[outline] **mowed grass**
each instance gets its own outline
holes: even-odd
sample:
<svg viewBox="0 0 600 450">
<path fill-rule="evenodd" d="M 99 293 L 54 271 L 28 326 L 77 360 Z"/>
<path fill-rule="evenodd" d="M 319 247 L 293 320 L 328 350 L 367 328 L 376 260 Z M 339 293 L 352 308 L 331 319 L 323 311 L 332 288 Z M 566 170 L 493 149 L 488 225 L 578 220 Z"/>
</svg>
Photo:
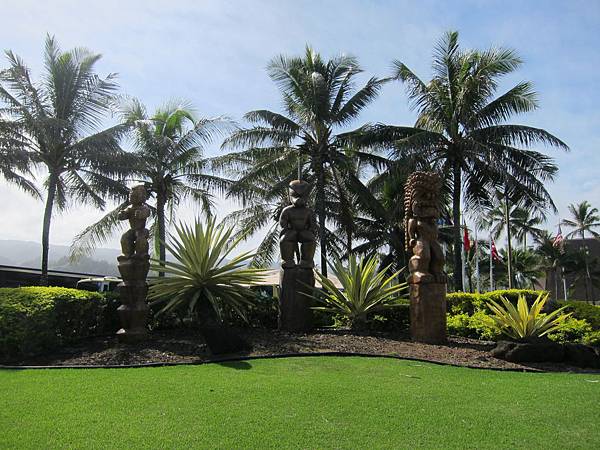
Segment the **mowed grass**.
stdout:
<svg viewBox="0 0 600 450">
<path fill-rule="evenodd" d="M 0 448 L 125 448 L 228 448 L 471 448 L 475 449 L 492 448 L 600 448 L 600 376 L 581 374 L 540 374 L 486 371 L 388 359 L 349 357 L 306 357 L 165 368 L 0 371 Z"/>
</svg>

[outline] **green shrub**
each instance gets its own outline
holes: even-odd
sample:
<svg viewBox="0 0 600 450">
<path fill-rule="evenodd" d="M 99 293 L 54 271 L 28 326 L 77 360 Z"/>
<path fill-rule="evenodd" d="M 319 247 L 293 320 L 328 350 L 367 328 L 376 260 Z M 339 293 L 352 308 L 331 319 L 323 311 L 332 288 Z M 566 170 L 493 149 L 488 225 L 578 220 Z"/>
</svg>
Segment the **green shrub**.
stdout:
<svg viewBox="0 0 600 450">
<path fill-rule="evenodd" d="M 501 334 L 498 330 L 491 316 L 482 311 L 477 311 L 474 315 L 470 317 L 469 323 L 469 327 L 474 331 L 474 333 L 478 339 L 487 340 L 496 340 L 500 338 Z"/>
<path fill-rule="evenodd" d="M 404 299 L 397 300 L 397 302 L 395 307 L 385 309 L 373 314 L 368 317 L 367 326 L 370 331 L 383 332 L 397 332 L 407 330 L 410 325 L 410 307 L 408 301 Z"/>
<path fill-rule="evenodd" d="M 545 293 L 545 291 L 540 291 L 524 289 L 514 289 L 510 290 L 499 290 L 481 293 L 466 293 L 462 292 L 450 293 L 446 295 L 447 308 L 447 312 L 453 315 L 460 314 L 465 314 L 472 315 L 478 311 L 492 312 L 487 307 L 487 303 L 491 300 L 497 303 L 501 301 L 500 298 L 503 297 L 513 304 L 517 305 L 519 295 L 523 295 L 530 307 L 533 304 L 540 293 Z"/>
<path fill-rule="evenodd" d="M 379 270 L 379 258 L 375 256 L 365 259 L 350 255 L 347 262 L 347 268 L 337 257 L 331 266 L 343 289 L 339 289 L 326 277 L 317 271 L 316 274 L 322 286 L 322 291 L 315 290 L 313 296 L 316 302 L 323 306 L 316 306 L 312 309 L 345 317 L 350 327 L 354 329 L 368 328 L 368 318 L 386 309 L 396 307 L 397 298 L 409 289 L 407 283 L 395 283 L 400 272 L 398 272 L 390 276 L 387 272 L 390 266 Z"/>
<path fill-rule="evenodd" d="M 476 311 L 482 308 L 483 304 L 482 298 L 482 294 L 470 293 L 457 292 L 446 294 L 447 312 L 453 315 L 463 314 L 472 315 Z"/>
<path fill-rule="evenodd" d="M 447 314 L 447 330 L 450 335 L 460 336 L 467 337 L 475 337 L 472 335 L 472 331 L 469 326 L 469 321 L 470 317 L 468 314 L 464 314 Z"/>
<path fill-rule="evenodd" d="M 101 333 L 104 329 L 106 300 L 101 294 L 87 291 L 56 287 L 24 287 L 22 288 L 0 288 L 0 358 L 4 359 L 20 355 L 33 354 L 46 350 L 59 347 L 80 338 Z"/>
<path fill-rule="evenodd" d="M 600 330 L 600 306 L 596 306 L 592 304 L 581 301 L 558 301 L 557 304 L 560 307 L 567 306 L 567 311 L 572 313 L 572 316 L 577 319 L 582 319 L 587 321 L 591 326 L 594 331 Z"/>
<path fill-rule="evenodd" d="M 600 331 L 593 331 L 586 334 L 583 339 L 583 343 L 587 345 L 596 346 L 600 347 Z"/>
<path fill-rule="evenodd" d="M 572 317 L 568 317 L 558 328 L 557 330 L 549 334 L 548 333 L 548 338 L 554 341 L 561 343 L 569 342 L 576 343 L 580 343 L 584 342 L 584 338 L 590 333 L 592 333 L 592 328 L 589 323 L 585 320 Z"/>
<path fill-rule="evenodd" d="M 254 288 L 254 297 L 252 301 L 246 309 L 245 316 L 245 320 L 231 308 L 224 308 L 224 320 L 228 325 L 236 327 L 248 327 L 257 328 L 276 329 L 278 325 L 278 299 L 274 297 L 264 290 Z"/>
<path fill-rule="evenodd" d="M 545 336 L 558 330 L 570 314 L 561 314 L 564 308 L 557 309 L 547 314 L 541 313 L 550 295 L 546 292 L 540 290 L 537 298 L 529 308 L 525 295 L 520 295 L 516 306 L 503 296 L 500 296 L 500 303 L 490 300 L 486 307 L 494 313 L 491 317 L 496 325 L 499 332 L 506 335 L 512 339 L 519 341 L 528 340 Z"/>
<path fill-rule="evenodd" d="M 524 289 L 512 289 L 508 290 L 497 290 L 489 292 L 482 294 L 486 302 L 492 300 L 497 303 L 501 302 L 501 297 L 503 297 L 511 303 L 515 305 L 517 304 L 520 296 L 524 296 L 528 306 L 530 306 L 537 300 L 539 296 L 547 294 L 547 291 Z"/>
<path fill-rule="evenodd" d="M 494 323 L 493 319 L 488 315 L 481 311 L 479 311 L 471 316 L 465 314 L 447 315 L 447 325 L 448 333 L 453 335 L 486 340 L 497 340 L 501 335 Z"/>
</svg>

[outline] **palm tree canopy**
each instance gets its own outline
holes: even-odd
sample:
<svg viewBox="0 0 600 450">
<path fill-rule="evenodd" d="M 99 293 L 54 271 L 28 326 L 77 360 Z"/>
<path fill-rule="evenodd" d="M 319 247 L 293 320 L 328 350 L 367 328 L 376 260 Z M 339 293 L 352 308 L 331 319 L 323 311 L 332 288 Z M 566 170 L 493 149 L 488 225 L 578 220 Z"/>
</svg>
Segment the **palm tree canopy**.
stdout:
<svg viewBox="0 0 600 450">
<path fill-rule="evenodd" d="M 448 32 L 436 46 L 433 59 L 433 78 L 426 84 L 401 61 L 394 61 L 395 76 L 406 84 L 411 105 L 418 113 L 416 124 L 410 135 L 405 137 L 398 151 L 426 151 L 434 161 L 440 161 L 448 168 L 455 164 L 459 165 L 464 175 L 465 200 L 472 205 L 487 197 L 484 187 L 499 185 L 521 191 L 526 189 L 532 202 L 541 201 L 552 203 L 544 184 L 556 174 L 557 168 L 549 156 L 526 148 L 539 144 L 568 149 L 566 144 L 545 130 L 522 125 L 514 125 L 505 123 L 513 116 L 535 110 L 538 106 L 537 96 L 531 83 L 525 82 L 519 83 L 504 93 L 497 95 L 500 79 L 520 67 L 522 60 L 511 49 L 493 48 L 484 51 L 459 49 L 458 32 Z"/>
<path fill-rule="evenodd" d="M 200 203 L 203 213 L 207 216 L 211 216 L 214 205 L 213 200 L 213 192 L 223 192 L 230 187 L 230 182 L 211 173 L 211 159 L 205 157 L 205 147 L 231 124 L 225 117 L 197 119 L 191 106 L 186 102 L 169 101 L 150 117 L 144 106 L 136 99 L 131 99 L 121 105 L 121 115 L 123 122 L 131 127 L 133 150 L 127 156 L 127 170 L 134 180 L 145 184 L 149 192 L 156 194 L 157 204 L 153 210 L 158 222 L 170 221 L 178 205 L 187 198 Z M 88 227 L 76 237 L 72 245 L 72 258 L 88 253 L 111 236 L 113 231 L 120 226 L 116 213 L 123 207 L 122 203 L 96 223 Z M 163 241 L 166 234 L 164 223 L 157 223 L 153 229 Z M 169 213 L 167 218 L 164 214 L 165 206 Z M 159 245 L 161 252 L 164 247 Z"/>
<path fill-rule="evenodd" d="M 567 238 L 571 238 L 577 235 L 584 239 L 586 231 L 596 238 L 600 238 L 600 234 L 596 230 L 600 225 L 600 215 L 597 208 L 593 208 L 589 202 L 584 201 L 578 204 L 571 204 L 568 208 L 571 215 L 571 219 L 564 219 L 562 222 L 563 225 L 574 228 L 573 230 L 566 235 Z"/>
<path fill-rule="evenodd" d="M 287 183 L 296 177 L 296 170 L 315 186 L 316 211 L 319 219 L 319 229 L 326 230 L 327 217 L 333 217 L 330 208 L 342 205 L 345 200 L 338 196 L 337 202 L 327 204 L 326 189 L 338 180 L 345 180 L 359 161 L 375 165 L 386 164 L 386 159 L 356 147 L 348 153 L 349 141 L 348 135 L 340 133 L 341 129 L 351 123 L 367 105 L 376 98 L 384 81 L 371 77 L 363 87 L 356 87 L 355 78 L 362 71 L 355 57 L 343 55 L 327 60 L 308 46 L 303 57 L 278 56 L 269 63 L 267 69 L 270 77 L 280 89 L 284 105 L 285 114 L 264 110 L 249 111 L 244 117 L 252 127 L 238 130 L 224 142 L 223 147 L 235 151 L 221 158 L 220 163 L 222 168 L 239 173 L 236 185 L 231 193 L 248 202 L 246 191 L 258 194 L 249 187 L 258 179 L 277 179 L 279 184 L 273 188 L 279 192 L 287 188 Z M 328 238 L 325 231 L 320 233 L 321 242 L 322 270 L 326 270 L 326 248 L 334 250 L 332 241 Z"/>
<path fill-rule="evenodd" d="M 426 83 L 401 61 L 394 61 L 394 76 L 406 85 L 411 107 L 417 112 L 418 116 L 414 127 L 389 126 L 378 124 L 361 130 L 361 142 L 374 146 L 389 146 L 389 141 L 394 141 L 392 156 L 403 157 L 414 154 L 427 155 L 431 165 L 443 173 L 452 182 L 453 236 L 454 246 L 457 250 L 461 244 L 460 228 L 462 203 L 474 210 L 485 204 L 494 188 L 501 188 L 506 195 L 512 196 L 517 193 L 526 198 L 526 204 L 538 204 L 555 208 L 545 184 L 555 176 L 557 167 L 549 156 L 530 148 L 536 145 L 550 146 L 568 150 L 567 144 L 545 130 L 525 125 L 516 125 L 507 123 L 512 116 L 534 110 L 538 106 L 536 94 L 529 82 L 522 82 L 498 96 L 500 80 L 517 69 L 523 63 L 512 49 L 492 48 L 483 51 L 461 49 L 458 42 L 458 33 L 453 31 L 445 34 L 435 47 L 432 66 L 433 77 Z M 462 290 L 462 281 L 458 268 L 462 265 L 460 251 L 454 251 L 455 280 L 455 288 Z"/>
<path fill-rule="evenodd" d="M 125 189 L 119 179 L 126 174 L 119 162 L 122 155 L 119 140 L 128 128 L 123 124 L 99 131 L 116 93 L 115 73 L 102 78 L 95 74 L 94 67 L 101 56 L 82 48 L 62 52 L 53 36 L 47 36 L 44 56 L 45 72 L 40 83 L 32 82 L 29 70 L 21 58 L 10 51 L 6 52 L 10 67 L 0 73 L 0 99 L 5 105 L 1 110 L 0 128 L 7 130 L 15 143 L 19 141 L 30 163 L 44 165 L 49 174 L 45 184 L 56 183 L 56 206 L 64 209 L 70 197 L 82 202 L 89 202 L 102 209 L 107 198 L 116 198 L 123 194 Z M 29 186 L 21 185 L 26 189 L 32 191 Z"/>
</svg>

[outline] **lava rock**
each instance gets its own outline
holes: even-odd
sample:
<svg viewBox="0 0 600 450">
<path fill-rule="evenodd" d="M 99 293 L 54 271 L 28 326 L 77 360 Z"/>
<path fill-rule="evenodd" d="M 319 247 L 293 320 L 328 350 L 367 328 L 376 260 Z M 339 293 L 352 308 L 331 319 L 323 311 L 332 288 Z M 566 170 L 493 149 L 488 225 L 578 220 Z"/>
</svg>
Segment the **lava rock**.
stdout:
<svg viewBox="0 0 600 450">
<path fill-rule="evenodd" d="M 600 368 L 600 357 L 592 347 L 582 344 L 568 343 L 564 344 L 565 354 L 565 362 L 583 368 Z"/>
<path fill-rule="evenodd" d="M 557 343 L 550 341 L 522 342 L 499 341 L 496 347 L 490 352 L 493 357 L 516 363 L 527 362 L 562 362 L 565 356 L 565 352 L 563 346 Z"/>
<path fill-rule="evenodd" d="M 228 354 L 252 350 L 252 346 L 234 331 L 228 327 L 224 326 L 204 326 L 199 330 L 205 341 L 207 346 L 213 355 Z"/>
</svg>

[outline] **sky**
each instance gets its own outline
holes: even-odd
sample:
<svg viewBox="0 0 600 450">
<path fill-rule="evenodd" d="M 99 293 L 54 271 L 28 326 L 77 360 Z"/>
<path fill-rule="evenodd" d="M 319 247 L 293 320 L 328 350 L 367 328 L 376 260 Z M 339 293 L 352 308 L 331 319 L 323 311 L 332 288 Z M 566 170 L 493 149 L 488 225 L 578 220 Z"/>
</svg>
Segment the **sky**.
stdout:
<svg viewBox="0 0 600 450">
<path fill-rule="evenodd" d="M 364 70 L 364 78 L 390 76 L 392 60 L 401 60 L 426 81 L 430 77 L 432 48 L 446 30 L 458 30 L 462 47 L 483 49 L 492 46 L 513 47 L 524 60 L 523 66 L 501 84 L 504 89 L 524 80 L 533 82 L 539 95 L 540 109 L 510 121 L 546 129 L 569 144 L 571 152 L 539 148 L 554 157 L 560 169 L 557 179 L 548 188 L 560 212 L 548 219 L 547 228 L 555 233 L 558 220 L 568 215 L 567 205 L 585 200 L 600 208 L 600 37 L 600 1 L 508 1 L 399 1 L 355 0 L 171 1 L 10 1 L 4 0 L 2 7 L 3 24 L 0 28 L 0 47 L 21 55 L 37 80 L 42 70 L 43 45 L 46 33 L 54 34 L 63 49 L 82 46 L 104 55 L 96 67 L 100 76 L 117 71 L 122 93 L 140 98 L 150 111 L 170 99 L 186 99 L 194 105 L 199 116 L 211 117 L 225 115 L 239 121 L 245 112 L 256 109 L 283 111 L 279 92 L 264 70 L 269 60 L 279 54 L 300 55 L 308 44 L 328 58 L 342 53 L 356 55 Z M 43 205 L 0 180 L 1 208 L 0 239 L 40 241 Z M 349 128 L 371 121 L 412 126 L 417 115 L 409 108 L 403 85 L 399 82 L 386 85 L 381 95 Z M 103 215 L 102 211 L 73 204 L 67 211 L 53 216 L 50 243 L 69 245 L 74 236 Z M 199 211 L 192 204 L 179 209 L 178 218 L 190 221 Z M 220 217 L 237 207 L 230 201 L 216 199 Z M 207 149 L 209 156 L 220 153 L 218 144 Z M 118 248 L 118 235 L 105 246 Z M 249 249 L 257 245 L 256 238 L 243 245 Z M 6 59 L 0 57 L 0 69 L 8 66 Z"/>
</svg>

